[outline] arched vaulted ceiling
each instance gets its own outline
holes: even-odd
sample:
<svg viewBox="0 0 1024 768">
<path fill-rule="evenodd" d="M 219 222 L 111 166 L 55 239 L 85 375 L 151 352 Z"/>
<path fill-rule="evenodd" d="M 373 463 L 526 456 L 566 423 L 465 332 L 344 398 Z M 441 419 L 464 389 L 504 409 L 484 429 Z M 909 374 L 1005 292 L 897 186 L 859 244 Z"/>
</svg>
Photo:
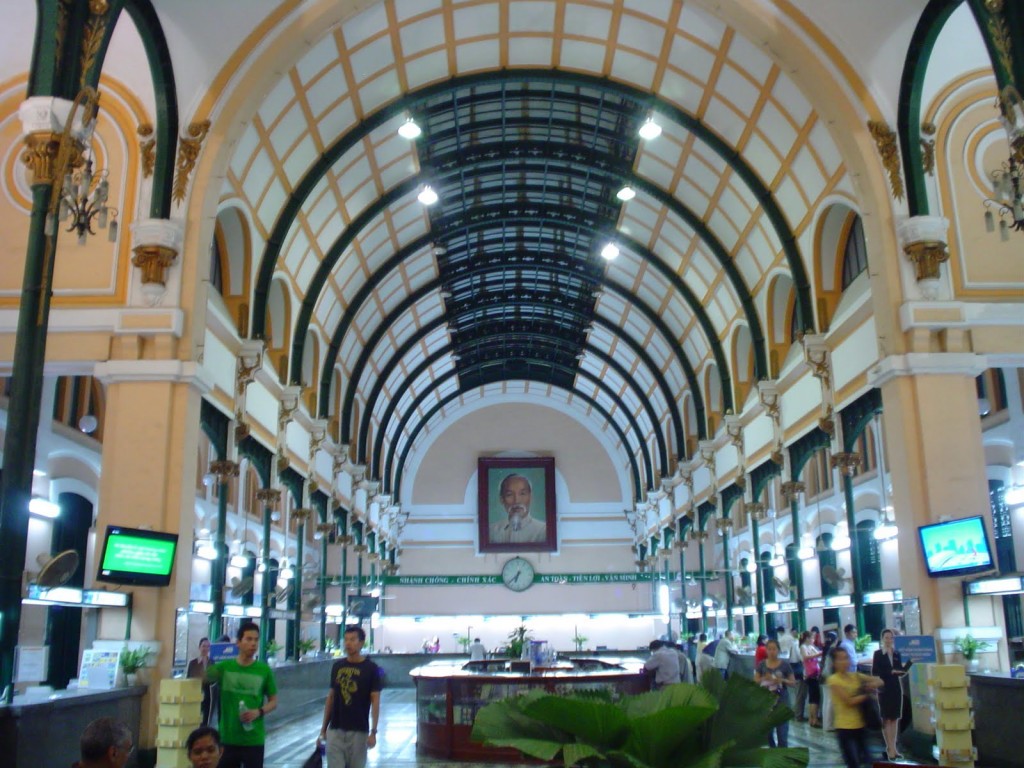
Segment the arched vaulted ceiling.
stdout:
<svg viewBox="0 0 1024 768">
<path fill-rule="evenodd" d="M 845 169 L 828 131 L 791 79 L 757 46 L 691 3 L 525 2 L 403 2 L 388 0 L 331 29 L 282 75 L 242 137 L 231 162 L 223 196 L 246 201 L 254 227 L 266 242 L 257 266 L 251 329 L 262 338 L 270 283 L 282 279 L 294 299 L 289 379 L 299 384 L 306 334 L 311 328 L 326 348 L 318 375 L 320 415 L 339 417 L 343 438 L 390 490 L 395 488 L 415 436 L 451 401 L 502 382 L 535 382 L 579 399 L 611 428 L 630 465 L 638 496 L 685 451 L 685 439 L 707 436 L 706 369 L 718 370 L 724 409 L 736 409 L 731 349 L 738 328 L 750 333 L 755 378 L 769 377 L 763 315 L 770 276 L 787 272 L 794 286 L 799 328 L 814 330 L 810 282 L 798 242 L 827 196 L 850 191 Z M 660 137 L 642 141 L 637 130 L 649 115 L 664 128 Z M 396 133 L 406 118 L 414 118 L 424 133 L 411 142 Z M 698 422 L 685 434 L 681 405 L 690 394 Z M 440 195 L 438 204 L 426 207 L 416 197 L 427 183 Z M 612 240 L 621 248 L 619 258 L 605 262 L 599 251 Z M 637 195 L 624 203 L 615 194 L 627 183 Z M 335 370 L 341 373 L 339 397 L 330 397 Z"/>
</svg>

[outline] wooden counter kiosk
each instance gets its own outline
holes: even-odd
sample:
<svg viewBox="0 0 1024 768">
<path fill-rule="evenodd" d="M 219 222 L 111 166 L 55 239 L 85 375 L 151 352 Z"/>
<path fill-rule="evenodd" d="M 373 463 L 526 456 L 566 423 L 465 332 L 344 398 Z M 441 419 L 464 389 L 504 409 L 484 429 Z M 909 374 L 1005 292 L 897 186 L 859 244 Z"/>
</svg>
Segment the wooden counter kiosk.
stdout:
<svg viewBox="0 0 1024 768">
<path fill-rule="evenodd" d="M 439 661 L 415 668 L 410 673 L 415 683 L 417 714 L 417 752 L 428 756 L 453 760 L 482 761 L 527 762 L 516 750 L 486 747 L 470 740 L 472 724 L 479 709 L 492 702 L 523 694 L 539 688 L 553 694 L 570 694 L 581 691 L 608 690 L 614 698 L 650 691 L 650 678 L 644 673 L 642 660 L 633 658 L 579 658 L 557 662 L 550 666 L 530 668 L 529 662 L 512 662 L 500 659 L 461 662 Z"/>
</svg>

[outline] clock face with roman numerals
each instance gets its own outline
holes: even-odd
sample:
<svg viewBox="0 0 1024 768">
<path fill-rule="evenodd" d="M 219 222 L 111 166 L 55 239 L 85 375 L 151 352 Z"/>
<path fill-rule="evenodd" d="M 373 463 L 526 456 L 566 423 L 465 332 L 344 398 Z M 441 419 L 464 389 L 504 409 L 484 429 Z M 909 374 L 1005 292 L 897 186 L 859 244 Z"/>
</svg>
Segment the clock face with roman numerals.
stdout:
<svg viewBox="0 0 1024 768">
<path fill-rule="evenodd" d="M 535 572 L 534 568 L 530 562 L 520 557 L 509 559 L 504 565 L 501 574 L 504 585 L 513 591 L 520 592 L 526 590 L 532 585 L 535 576 Z"/>
</svg>

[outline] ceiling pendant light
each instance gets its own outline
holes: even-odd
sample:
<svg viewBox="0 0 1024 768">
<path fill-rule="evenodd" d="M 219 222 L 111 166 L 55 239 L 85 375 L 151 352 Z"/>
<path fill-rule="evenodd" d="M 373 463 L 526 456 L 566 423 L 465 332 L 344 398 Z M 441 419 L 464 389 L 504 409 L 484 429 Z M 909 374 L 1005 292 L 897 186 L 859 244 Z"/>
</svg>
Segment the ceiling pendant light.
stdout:
<svg viewBox="0 0 1024 768">
<path fill-rule="evenodd" d="M 422 134 L 422 130 L 412 117 L 408 117 L 402 125 L 398 129 L 398 134 L 403 138 L 409 140 L 413 140 L 417 138 Z"/>
<path fill-rule="evenodd" d="M 618 257 L 620 251 L 617 245 L 613 242 L 609 242 L 601 249 L 601 255 L 605 260 L 610 261 Z"/>
<path fill-rule="evenodd" d="M 640 137 L 646 140 L 651 140 L 656 138 L 661 135 L 662 131 L 661 127 L 654 119 L 653 115 L 649 115 L 639 129 L 638 133 Z"/>
<path fill-rule="evenodd" d="M 423 205 L 430 206 L 438 202 L 439 196 L 430 184 L 424 186 L 418 195 L 417 198 Z"/>
<path fill-rule="evenodd" d="M 619 189 L 616 195 L 617 199 L 624 202 L 631 200 L 636 197 L 636 191 L 628 184 Z"/>
</svg>

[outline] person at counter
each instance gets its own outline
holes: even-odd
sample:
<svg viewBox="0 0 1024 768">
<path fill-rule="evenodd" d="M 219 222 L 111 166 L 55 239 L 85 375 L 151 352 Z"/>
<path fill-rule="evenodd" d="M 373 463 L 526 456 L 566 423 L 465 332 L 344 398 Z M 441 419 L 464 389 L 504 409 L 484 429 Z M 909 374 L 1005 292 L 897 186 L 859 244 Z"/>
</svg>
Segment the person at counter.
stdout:
<svg viewBox="0 0 1024 768">
<path fill-rule="evenodd" d="M 754 661 L 755 668 L 767 658 L 767 652 L 766 647 L 767 637 L 764 635 L 759 635 L 756 642 Z"/>
<path fill-rule="evenodd" d="M 486 648 L 479 637 L 473 639 L 473 641 L 468 648 L 470 655 L 470 661 L 483 661 L 486 657 Z"/>
<path fill-rule="evenodd" d="M 381 677 L 380 669 L 374 662 L 362 655 L 366 634 L 359 624 L 346 627 L 344 635 L 345 658 L 335 662 L 331 669 L 329 690 L 325 702 L 323 721 L 317 743 L 327 742 L 327 768 L 365 768 L 368 750 L 375 746 L 380 711 Z"/>
<path fill-rule="evenodd" d="M 898 725 L 902 714 L 903 698 L 901 679 L 905 674 L 909 664 L 905 666 L 898 651 L 894 647 L 894 634 L 892 629 L 884 629 L 881 635 L 881 648 L 874 653 L 871 674 L 883 681 L 884 686 L 879 696 L 879 707 L 882 724 L 882 731 L 888 759 L 891 761 L 902 757 L 897 748 Z"/>
<path fill-rule="evenodd" d="M 653 672 L 653 681 L 652 688 L 656 690 L 680 682 L 679 656 L 674 646 L 659 640 L 652 640 L 649 645 L 651 656 L 644 664 L 644 668 L 649 672 Z"/>
<path fill-rule="evenodd" d="M 210 665 L 210 640 L 204 636 L 198 643 L 198 656 L 188 662 L 186 678 L 199 678 L 202 682 L 202 700 L 201 705 L 202 725 L 209 725 L 211 721 L 212 687 L 206 678 L 208 669 Z"/>
<path fill-rule="evenodd" d="M 738 649 L 733 640 L 733 634 L 732 630 L 727 630 L 724 635 L 718 641 L 714 653 L 714 666 L 721 672 L 723 679 L 728 679 L 728 671 L 732 656 L 738 654 Z"/>
<path fill-rule="evenodd" d="M 858 631 L 855 625 L 851 624 L 844 625 L 844 637 L 839 643 L 839 647 L 844 648 L 847 652 L 853 665 L 856 666 L 857 660 L 856 640 L 858 636 Z"/>
<path fill-rule="evenodd" d="M 86 726 L 80 738 L 80 760 L 74 764 L 72 768 L 123 768 L 128 762 L 134 748 L 132 733 L 126 724 L 113 718 L 105 717 L 92 721 Z"/>
</svg>

